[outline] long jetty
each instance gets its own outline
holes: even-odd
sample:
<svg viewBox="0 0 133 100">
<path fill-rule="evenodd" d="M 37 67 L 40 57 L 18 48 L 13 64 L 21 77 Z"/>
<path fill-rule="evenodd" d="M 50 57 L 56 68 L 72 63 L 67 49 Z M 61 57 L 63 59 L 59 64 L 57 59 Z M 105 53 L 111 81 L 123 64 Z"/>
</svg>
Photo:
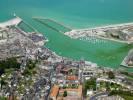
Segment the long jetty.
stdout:
<svg viewBox="0 0 133 100">
<path fill-rule="evenodd" d="M 33 27 L 31 26 L 33 25 L 31 25 L 25 21 L 23 20 L 18 16 L 14 13 L 14 17 L 18 18 L 22 20 L 21 22 L 22 22 L 32 29 L 33 31 L 38 33 L 38 31 Z"/>
<path fill-rule="evenodd" d="M 34 18 L 33 19 L 46 26 L 57 32 L 63 33 L 62 32 L 55 28 L 49 25 L 43 21 L 40 20 L 42 19 Z"/>
<path fill-rule="evenodd" d="M 33 19 L 46 26 L 57 32 L 62 33 L 63 33 L 63 32 L 49 25 L 43 21 L 40 20 L 42 19 L 34 18 Z"/>
<path fill-rule="evenodd" d="M 52 19 L 46 19 L 48 20 L 57 24 L 58 24 L 63 27 L 69 30 L 73 30 L 72 29 L 56 21 Z"/>
<path fill-rule="evenodd" d="M 27 22 L 23 20 L 24 25 L 25 24 L 35 32 L 38 33 L 37 29 L 36 29 L 31 25 Z"/>
<path fill-rule="evenodd" d="M 53 19 L 46 18 L 42 17 L 31 17 L 34 19 L 43 20 L 47 20 L 57 24 L 58 25 L 59 25 L 69 30 L 70 32 L 72 29 L 68 27 L 67 26 L 62 24 L 58 22 Z M 50 26 L 50 25 L 49 24 L 49 26 Z"/>
</svg>

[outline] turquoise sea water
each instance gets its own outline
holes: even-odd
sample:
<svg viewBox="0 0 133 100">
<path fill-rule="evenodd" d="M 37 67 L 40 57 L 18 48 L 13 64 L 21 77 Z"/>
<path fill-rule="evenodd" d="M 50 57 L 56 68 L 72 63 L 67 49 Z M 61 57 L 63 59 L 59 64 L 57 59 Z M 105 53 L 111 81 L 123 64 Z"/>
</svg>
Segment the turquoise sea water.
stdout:
<svg viewBox="0 0 133 100">
<path fill-rule="evenodd" d="M 50 18 L 53 18 L 74 28 L 80 28 L 96 26 L 115 23 L 120 23 L 129 22 L 133 21 L 133 10 L 132 12 L 133 6 L 133 0 L 12 0 L 1 0 L 0 5 L 0 20 L 6 20 L 6 19 L 11 17 L 11 14 L 15 12 L 19 15 L 23 17 L 25 17 L 42 16 Z"/>
<path fill-rule="evenodd" d="M 101 66 L 105 66 L 113 68 L 118 68 L 120 63 L 127 54 L 129 50 L 133 47 L 132 45 L 123 44 L 105 40 L 98 40 L 94 39 L 90 40 L 77 40 L 71 39 L 68 37 L 50 28 L 43 24 L 33 20 L 32 17 L 40 17 L 51 18 L 72 28 L 83 28 L 94 27 L 103 25 L 114 24 L 130 22 L 133 22 L 133 0 L 1 0 L 0 3 L 0 21 L 4 21 L 13 17 L 14 12 L 23 19 L 45 35 L 46 35 L 49 40 L 51 40 L 45 45 L 49 48 L 54 51 L 59 55 L 75 59 L 79 59 L 84 58 L 85 60 L 89 60 L 96 63 Z M 50 25 L 52 24 L 48 22 L 46 22 Z M 54 26 L 58 27 L 57 25 Z"/>
</svg>

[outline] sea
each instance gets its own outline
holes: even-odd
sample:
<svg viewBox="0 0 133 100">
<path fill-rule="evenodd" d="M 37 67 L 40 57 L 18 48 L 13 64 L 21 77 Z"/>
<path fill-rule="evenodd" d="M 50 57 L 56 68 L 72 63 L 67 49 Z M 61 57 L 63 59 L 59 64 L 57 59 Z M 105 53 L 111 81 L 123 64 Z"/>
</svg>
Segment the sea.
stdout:
<svg viewBox="0 0 133 100">
<path fill-rule="evenodd" d="M 67 36 L 65 36 L 62 32 L 58 32 L 55 28 L 61 30 L 67 31 L 68 30 L 46 19 L 52 19 L 58 22 L 71 29 L 79 29 L 90 28 L 99 26 L 103 26 L 115 24 L 119 24 L 124 23 L 133 22 L 133 0 L 0 0 L 0 22 L 2 22 L 10 19 L 14 17 L 14 13 L 18 16 L 20 17 L 27 23 L 33 27 L 46 36 L 49 40 L 50 41 L 43 46 L 45 46 L 50 49 L 54 52 L 61 56 L 70 58 L 75 60 L 79 60 L 83 59 L 97 64 L 101 67 L 106 67 L 116 69 L 120 69 L 129 71 L 133 72 L 133 68 L 127 68 L 120 66 L 121 63 L 126 55 L 128 54 L 129 50 L 133 48 L 133 45 L 130 45 L 122 43 L 115 42 L 107 40 L 103 40 L 95 38 L 88 38 L 72 39 Z M 34 19 L 35 17 L 45 19 L 41 22 Z M 28 28 L 23 26 L 23 28 L 27 31 L 32 31 L 27 29 Z"/>
</svg>

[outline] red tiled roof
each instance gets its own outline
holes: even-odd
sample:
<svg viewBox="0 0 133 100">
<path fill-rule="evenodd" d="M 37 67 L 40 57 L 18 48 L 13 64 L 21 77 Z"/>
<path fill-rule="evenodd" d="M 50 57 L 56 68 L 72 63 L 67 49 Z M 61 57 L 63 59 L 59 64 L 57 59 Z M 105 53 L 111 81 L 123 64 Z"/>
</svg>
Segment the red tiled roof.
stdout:
<svg viewBox="0 0 133 100">
<path fill-rule="evenodd" d="M 51 90 L 50 97 L 57 97 L 59 90 L 59 86 L 55 85 L 54 85 Z"/>
<path fill-rule="evenodd" d="M 78 80 L 78 77 L 74 75 L 70 76 L 67 76 L 67 80 Z"/>
</svg>

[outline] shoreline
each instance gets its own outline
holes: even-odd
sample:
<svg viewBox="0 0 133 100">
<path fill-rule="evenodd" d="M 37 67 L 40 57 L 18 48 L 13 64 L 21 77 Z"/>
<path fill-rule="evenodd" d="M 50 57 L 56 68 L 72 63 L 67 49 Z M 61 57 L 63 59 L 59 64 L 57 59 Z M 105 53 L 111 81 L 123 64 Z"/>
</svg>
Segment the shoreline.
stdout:
<svg viewBox="0 0 133 100">
<path fill-rule="evenodd" d="M 86 28 L 77 28 L 71 30 L 86 30 L 99 29 L 109 28 L 118 27 L 124 26 L 133 25 L 133 22 L 129 22 L 127 23 L 123 23 L 113 24 L 103 25 L 99 25 L 95 27 L 94 25 L 94 27 Z"/>
<path fill-rule="evenodd" d="M 103 26 L 91 28 L 79 29 L 72 29 L 71 31 L 67 32 L 66 32 L 63 34 L 71 38 L 76 39 L 83 37 L 95 36 L 96 38 L 105 39 L 103 40 L 108 40 L 116 42 L 125 43 L 129 44 L 133 43 L 133 38 L 129 38 L 128 40 L 124 39 L 126 40 L 123 39 L 123 40 L 119 38 L 118 39 L 113 37 L 109 37 L 106 35 L 110 33 L 106 32 L 107 31 L 115 30 L 117 31 L 115 32 L 120 31 L 124 33 L 125 32 L 127 36 L 130 35 L 131 31 L 129 34 L 127 31 L 127 29 L 130 29 L 132 27 L 133 30 L 133 22 L 131 22 L 129 23 L 118 24 Z"/>
<path fill-rule="evenodd" d="M 6 28 L 8 26 L 16 26 L 23 21 L 22 20 L 22 19 L 16 16 L 14 16 L 16 17 L 7 21 L 1 22 L 0 24 L 0 28 Z"/>
</svg>

